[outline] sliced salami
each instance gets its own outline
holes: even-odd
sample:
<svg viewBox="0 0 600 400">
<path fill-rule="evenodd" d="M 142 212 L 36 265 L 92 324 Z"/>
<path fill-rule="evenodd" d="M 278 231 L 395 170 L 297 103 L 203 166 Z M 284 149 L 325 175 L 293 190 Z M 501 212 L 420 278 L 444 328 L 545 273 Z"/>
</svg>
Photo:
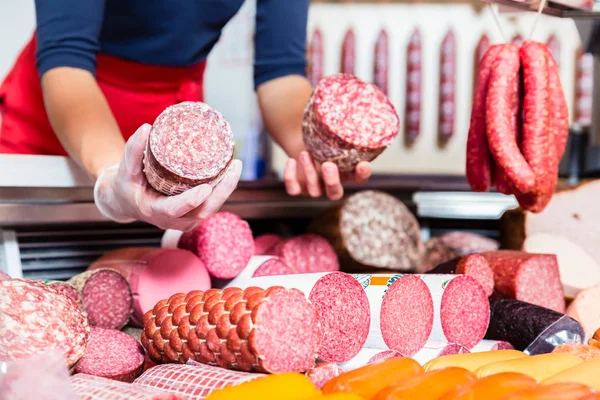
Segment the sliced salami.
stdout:
<svg viewBox="0 0 600 400">
<path fill-rule="evenodd" d="M 323 361 L 339 363 L 347 361 L 356 356 L 364 345 L 367 338 L 371 318 L 369 308 L 369 302 L 361 285 L 350 275 L 340 272 L 324 273 L 301 274 L 285 276 L 252 278 L 243 282 L 236 282 L 241 288 L 255 286 L 263 288 L 278 285 L 299 290 L 306 294 L 311 302 L 318 310 L 323 337 L 318 356 Z"/>
<path fill-rule="evenodd" d="M 157 117 L 151 129 L 144 159 L 144 172 L 149 184 L 157 191 L 168 196 L 179 194 L 191 188 L 201 184 L 216 184 L 233 159 L 234 149 L 234 141 L 231 127 L 222 114 L 205 103 L 187 101 L 168 107 Z"/>
<path fill-rule="evenodd" d="M 0 281 L 0 360 L 14 360 L 28 357 L 50 349 L 60 349 L 64 352 L 68 366 L 74 365 L 84 354 L 90 334 L 90 327 L 84 314 L 72 301 L 54 289 L 40 282 L 17 279 Z"/>
<path fill-rule="evenodd" d="M 463 274 L 473 277 L 483 288 L 487 296 L 492 296 L 494 289 L 494 274 L 486 258 L 479 254 L 469 254 L 465 256 L 456 258 L 447 262 L 441 264 L 427 273 L 440 274 Z"/>
<path fill-rule="evenodd" d="M 189 251 L 176 249 L 136 248 L 124 248 L 107 253 L 92 264 L 88 269 L 93 270 L 107 267 L 115 270 L 122 274 L 130 285 L 133 295 L 133 313 L 131 317 L 131 324 L 142 327 L 144 313 L 152 309 L 157 302 L 170 296 L 174 293 L 208 289 L 211 285 L 210 278 L 203 262 L 196 256 Z"/>
<path fill-rule="evenodd" d="M 126 325 L 131 315 L 133 308 L 133 297 L 130 286 L 126 279 L 118 272 L 113 269 L 98 269 L 84 272 L 70 279 L 67 284 L 74 286 L 81 294 L 86 312 L 90 325 L 106 328 L 120 329 Z"/>
<path fill-rule="evenodd" d="M 318 389 L 322 389 L 323 385 L 332 379 L 338 376 L 344 372 L 337 364 L 324 362 L 319 362 L 305 374 Z"/>
<path fill-rule="evenodd" d="M 359 161 L 371 161 L 381 154 L 397 135 L 399 131 L 399 118 L 393 105 L 382 90 L 349 74 L 337 74 L 321 79 L 313 92 L 304 112 L 302 128 L 304 141 L 308 150 L 316 161 L 320 163 L 327 161 L 335 162 L 342 172 L 353 170 Z"/>
<path fill-rule="evenodd" d="M 100 377 L 84 374 L 77 374 L 71 377 L 71 385 L 81 400 L 182 400 L 187 399 L 187 397 L 178 396 L 173 394 L 166 393 L 160 390 L 156 390 Z"/>
<path fill-rule="evenodd" d="M 175 294 L 166 300 L 162 300 L 144 316 L 144 330 L 141 339 L 152 360 L 158 363 L 175 362 L 184 363 L 191 359 L 205 364 L 251 372 L 304 372 L 313 367 L 321 342 L 322 336 L 317 309 L 308 301 L 303 293 L 295 289 L 285 289 L 281 287 L 273 287 L 266 290 L 254 287 L 243 290 L 238 288 L 216 289 Z"/>
<path fill-rule="evenodd" d="M 281 242 L 270 250 L 268 253 L 272 255 L 277 256 L 286 264 L 297 271 L 297 273 L 326 272 L 332 272 L 339 271 L 340 267 L 337 255 L 333 247 L 324 237 L 314 234 L 304 234 Z"/>
<path fill-rule="evenodd" d="M 179 240 L 178 247 L 193 252 L 202 260 L 211 276 L 221 279 L 231 279 L 238 275 L 247 265 L 255 250 L 254 240 L 248 223 L 233 213 L 225 212 L 219 212 L 208 217 L 194 230 L 184 233 Z"/>
<path fill-rule="evenodd" d="M 113 329 L 107 329 L 96 327 L 91 327 L 91 333 L 86 351 L 84 355 L 75 366 L 75 373 L 82 373 L 125 382 L 133 382 L 142 372 L 144 361 L 144 350 L 139 342 L 127 334 Z"/>
<path fill-rule="evenodd" d="M 330 208 L 313 220 L 308 230 L 326 237 L 334 247 L 345 269 L 360 272 L 375 269 L 389 269 L 403 271 L 412 271 L 417 268 L 424 250 L 424 245 L 422 240 L 418 221 L 406 206 L 398 199 L 386 193 L 378 191 L 362 191 L 352 195 L 339 204 Z"/>
<path fill-rule="evenodd" d="M 83 311 L 85 311 L 84 305 L 83 298 L 82 294 L 73 286 L 65 282 L 55 281 L 46 281 L 45 283 L 49 285 L 61 293 L 65 296 L 70 299 Z"/>
<path fill-rule="evenodd" d="M 281 236 L 274 234 L 265 234 L 257 236 L 254 240 L 255 246 L 254 255 L 263 255 L 267 254 L 270 249 L 271 249 L 280 242 L 284 240 Z"/>
</svg>

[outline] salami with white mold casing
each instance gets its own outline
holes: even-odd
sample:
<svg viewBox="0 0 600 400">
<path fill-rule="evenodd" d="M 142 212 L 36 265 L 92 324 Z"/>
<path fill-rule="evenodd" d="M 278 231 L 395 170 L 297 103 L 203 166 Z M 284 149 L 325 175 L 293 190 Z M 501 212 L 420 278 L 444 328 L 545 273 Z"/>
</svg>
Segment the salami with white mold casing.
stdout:
<svg viewBox="0 0 600 400">
<path fill-rule="evenodd" d="M 290 276 L 256 277 L 242 281 L 236 280 L 233 284 L 243 288 L 255 286 L 265 289 L 276 285 L 299 290 L 305 294 L 318 311 L 322 334 L 321 346 L 318 352 L 318 357 L 324 361 L 338 363 L 345 362 L 356 356 L 367 340 L 371 318 L 369 305 L 369 301 L 361 285 L 350 275 L 339 272 L 323 273 L 301 274 Z"/>
<path fill-rule="evenodd" d="M 594 59 L 592 54 L 583 52 L 581 48 L 577 51 L 576 55 L 575 88 L 574 115 L 573 122 L 583 126 L 587 126 L 591 125 L 592 118 L 593 94 L 593 79 Z"/>
<path fill-rule="evenodd" d="M 69 299 L 56 290 L 40 282 L 18 279 L 0 281 L 0 360 L 10 361 L 28 357 L 47 350 L 58 349 L 64 352 L 68 367 L 73 366 L 84 354 L 90 334 L 90 328 L 86 317 L 73 301 Z"/>
<path fill-rule="evenodd" d="M 272 287 L 266 290 L 254 287 L 243 290 L 238 288 L 214 289 L 175 294 L 168 299 L 162 300 L 144 316 L 144 331 L 141 338 L 144 347 L 153 361 L 159 363 L 184 363 L 191 359 L 205 364 L 251 372 L 304 372 L 313 367 L 321 344 L 322 333 L 317 310 L 300 290 Z"/>
<path fill-rule="evenodd" d="M 389 38 L 386 29 L 381 29 L 377 38 L 374 50 L 374 67 L 373 74 L 374 78 L 373 81 L 376 86 L 380 88 L 385 95 L 388 95 L 389 91 Z"/>
<path fill-rule="evenodd" d="M 277 257 L 291 268 L 297 273 L 326 272 L 340 271 L 340 264 L 334 248 L 324 237 L 314 234 L 304 234 L 292 238 L 281 241 L 267 252 L 268 255 L 272 255 Z"/>
<path fill-rule="evenodd" d="M 457 88 L 456 87 L 457 58 L 456 53 L 456 39 L 453 31 L 449 31 L 444 38 L 441 45 L 440 58 L 439 115 L 439 136 L 442 141 L 446 141 L 453 136 L 456 110 L 456 100 L 455 96 Z"/>
<path fill-rule="evenodd" d="M 360 161 L 372 161 L 388 147 L 399 132 L 399 118 L 394 107 L 383 91 L 376 86 L 362 81 L 354 76 L 346 74 L 336 74 L 321 79 L 314 89 L 303 115 L 302 129 L 304 142 L 313 159 L 320 163 L 327 161 L 335 163 L 342 172 L 352 171 Z"/>
<path fill-rule="evenodd" d="M 355 75 L 356 57 L 356 40 L 354 30 L 350 27 L 346 32 L 342 43 L 341 60 L 341 64 L 340 73 L 346 74 Z"/>
<path fill-rule="evenodd" d="M 309 55 L 308 59 L 309 61 L 309 79 L 314 88 L 323 77 L 324 73 L 324 45 L 322 31 L 317 27 L 313 32 L 311 40 L 308 47 Z"/>
<path fill-rule="evenodd" d="M 334 247 L 345 270 L 363 272 L 367 270 L 380 269 L 403 271 L 414 271 L 419 265 L 425 248 L 421 235 L 418 221 L 406 206 L 398 199 L 386 193 L 378 191 L 362 191 L 350 196 L 342 202 L 330 208 L 313 220 L 309 227 L 310 231 L 324 236 Z"/>
<path fill-rule="evenodd" d="M 422 100 L 422 80 L 423 76 L 422 45 L 421 31 L 416 27 L 409 40 L 407 50 L 407 62 L 406 85 L 405 136 L 406 142 L 410 144 L 416 140 L 420 133 L 420 127 Z"/>
<path fill-rule="evenodd" d="M 168 393 L 161 390 L 153 389 L 114 380 L 86 374 L 77 374 L 71 377 L 71 386 L 79 397 L 80 400 L 181 400 L 188 398 Z"/>
<path fill-rule="evenodd" d="M 157 118 L 151 129 L 144 158 L 144 172 L 150 186 L 164 195 L 171 196 L 176 195 L 201 184 L 207 184 L 216 185 L 232 161 L 234 153 L 234 141 L 232 131 L 230 126 L 221 113 L 204 103 L 198 102 L 183 102 L 166 108 Z"/>
</svg>

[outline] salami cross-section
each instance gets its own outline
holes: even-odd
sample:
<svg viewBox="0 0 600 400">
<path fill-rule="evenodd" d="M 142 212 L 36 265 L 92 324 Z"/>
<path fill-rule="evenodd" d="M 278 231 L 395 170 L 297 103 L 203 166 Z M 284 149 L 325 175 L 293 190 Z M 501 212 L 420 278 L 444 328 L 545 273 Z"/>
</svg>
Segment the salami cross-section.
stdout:
<svg viewBox="0 0 600 400">
<path fill-rule="evenodd" d="M 322 78 L 315 88 L 304 113 L 303 122 L 303 137 L 308 150 L 317 162 L 333 161 L 343 171 L 351 171 L 359 161 L 371 161 L 381 154 L 397 135 L 399 131 L 399 120 L 396 110 L 383 91 L 373 84 L 367 83 L 349 74 L 338 74 Z"/>
<path fill-rule="evenodd" d="M 159 192 L 169 196 L 178 194 L 195 186 L 206 183 L 215 184 L 227 168 L 233 158 L 234 148 L 234 141 L 232 131 L 230 126 L 221 113 L 204 103 L 198 102 L 183 102 L 167 108 L 159 115 L 153 124 L 144 158 L 144 171 L 149 184 Z"/>
</svg>

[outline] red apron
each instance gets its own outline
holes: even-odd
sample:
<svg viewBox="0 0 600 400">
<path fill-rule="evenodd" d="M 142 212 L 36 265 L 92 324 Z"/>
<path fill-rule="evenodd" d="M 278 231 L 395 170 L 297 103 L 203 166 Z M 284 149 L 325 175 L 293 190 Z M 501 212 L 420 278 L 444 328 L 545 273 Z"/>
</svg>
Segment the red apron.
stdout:
<svg viewBox="0 0 600 400">
<path fill-rule="evenodd" d="M 155 119 L 166 107 L 184 101 L 203 101 L 203 78 L 206 61 L 190 67 L 169 67 L 149 66 L 101 54 L 97 58 L 97 81 L 108 102 L 123 135 L 126 140 L 144 123 L 153 123 Z M 68 155 L 55 135 L 48 120 L 43 101 L 40 81 L 35 59 L 36 39 L 35 35 L 21 52 L 14 66 L 0 87 L 0 153 L 54 155 Z"/>
</svg>

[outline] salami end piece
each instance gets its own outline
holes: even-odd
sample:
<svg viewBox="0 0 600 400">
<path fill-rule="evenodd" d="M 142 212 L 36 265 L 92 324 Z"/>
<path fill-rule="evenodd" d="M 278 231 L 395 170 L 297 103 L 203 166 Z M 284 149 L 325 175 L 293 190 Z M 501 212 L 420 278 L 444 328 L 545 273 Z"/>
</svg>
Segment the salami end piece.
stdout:
<svg viewBox="0 0 600 400">
<path fill-rule="evenodd" d="M 123 382 L 85 374 L 77 374 L 71 377 L 71 385 L 74 390 L 81 400 L 103 400 L 107 399 L 114 400 L 184 400 L 184 398 L 175 394 L 165 392 Z"/>
<path fill-rule="evenodd" d="M 317 162 L 322 163 L 328 161 L 334 162 L 342 172 L 352 171 L 359 161 L 371 161 L 381 154 L 397 135 L 399 131 L 399 120 L 396 110 L 383 91 L 373 84 L 364 82 L 352 75 L 346 74 L 336 74 L 321 79 L 315 88 L 306 107 L 303 118 L 303 137 L 308 150 Z"/>
<path fill-rule="evenodd" d="M 320 390 L 327 382 L 336 377 L 340 375 L 344 372 L 338 365 L 333 363 L 319 362 L 314 367 L 307 371 L 306 375 L 315 386 Z"/>
<path fill-rule="evenodd" d="M 247 265 L 255 250 L 254 240 L 248 223 L 233 213 L 225 212 L 219 212 L 208 217 L 194 230 L 185 233 L 181 236 L 178 247 L 193 252 L 202 260 L 211 276 L 221 279 L 230 279 L 236 277 Z"/>
<path fill-rule="evenodd" d="M 75 373 L 82 373 L 125 382 L 133 382 L 142 372 L 144 361 L 144 350 L 139 342 L 127 334 L 113 329 L 107 329 L 95 327 L 91 327 L 91 333 L 87 348 L 84 355 L 75 366 Z"/>
<path fill-rule="evenodd" d="M 90 329 L 87 319 L 81 310 L 69 299 L 56 290 L 40 282 L 18 279 L 0 281 L 0 339 L 0 360 L 13 360 L 25 358 L 52 349 L 59 349 L 64 351 L 67 364 L 70 368 L 83 356 L 89 339 Z"/>
<path fill-rule="evenodd" d="M 109 269 L 99 269 L 97 270 L 87 271 L 70 279 L 68 283 L 74 287 L 81 293 L 88 319 L 91 325 L 105 328 L 120 329 L 126 325 L 131 315 L 133 307 L 133 296 L 128 282 L 119 272 Z"/>
<path fill-rule="evenodd" d="M 255 246 L 254 255 L 264 255 L 269 253 L 267 252 L 284 239 L 280 236 L 275 234 L 265 234 L 257 236 L 254 240 Z"/>
<path fill-rule="evenodd" d="M 205 103 L 187 101 L 168 107 L 157 117 L 151 129 L 144 159 L 144 172 L 149 184 L 157 191 L 168 196 L 176 195 L 201 184 L 210 184 L 215 185 L 226 170 L 233 158 L 234 150 L 234 141 L 231 127 L 222 114 Z"/>
<path fill-rule="evenodd" d="M 281 242 L 270 250 L 268 254 L 280 257 L 282 261 L 300 273 L 333 272 L 340 270 L 340 265 L 336 252 L 329 242 L 322 236 L 314 234 L 304 234 Z"/>
</svg>

